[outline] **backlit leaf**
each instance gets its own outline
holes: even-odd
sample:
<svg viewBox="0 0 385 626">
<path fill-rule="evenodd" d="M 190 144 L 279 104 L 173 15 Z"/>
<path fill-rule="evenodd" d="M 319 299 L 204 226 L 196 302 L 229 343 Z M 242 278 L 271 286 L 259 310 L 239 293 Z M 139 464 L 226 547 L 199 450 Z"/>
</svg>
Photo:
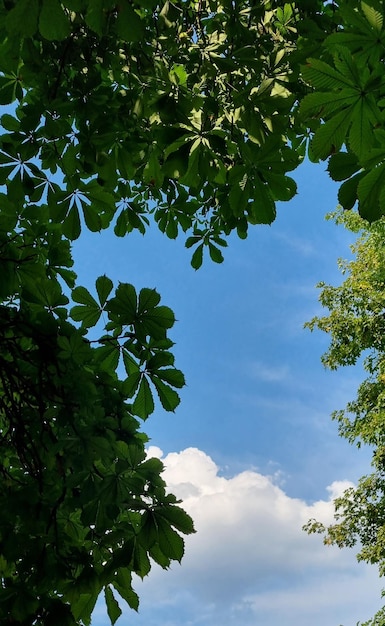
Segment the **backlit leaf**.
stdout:
<svg viewBox="0 0 385 626">
<path fill-rule="evenodd" d="M 108 615 L 111 621 L 111 624 L 114 625 L 118 618 L 121 616 L 122 612 L 117 601 L 116 600 L 112 591 L 110 587 L 106 586 L 104 589 L 105 598 L 107 610 Z"/>
<path fill-rule="evenodd" d="M 132 409 L 133 413 L 139 417 L 144 420 L 148 418 L 152 414 L 154 410 L 154 403 L 152 393 L 148 382 L 145 376 L 142 376 L 138 391 L 133 404 Z"/>
</svg>

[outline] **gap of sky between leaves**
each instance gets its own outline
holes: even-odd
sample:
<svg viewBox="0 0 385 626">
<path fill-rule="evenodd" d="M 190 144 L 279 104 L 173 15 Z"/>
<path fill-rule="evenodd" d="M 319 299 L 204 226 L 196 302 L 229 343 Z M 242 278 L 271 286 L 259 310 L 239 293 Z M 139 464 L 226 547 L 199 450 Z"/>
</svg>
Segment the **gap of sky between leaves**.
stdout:
<svg viewBox="0 0 385 626">
<path fill-rule="evenodd" d="M 332 511 L 331 499 L 350 481 L 369 471 L 370 450 L 357 450 L 338 437 L 336 425 L 330 421 L 330 412 L 343 406 L 353 397 L 361 376 L 360 366 L 336 372 L 325 372 L 319 358 L 327 346 L 328 337 L 302 329 L 304 322 L 320 312 L 316 283 L 321 280 L 339 285 L 341 279 L 336 263 L 338 257 L 348 258 L 353 237 L 331 221 L 325 221 L 325 214 L 336 209 L 337 189 L 321 165 L 305 164 L 297 171 L 298 194 L 291 202 L 279 205 L 277 219 L 271 226 L 251 226 L 246 242 L 231 236 L 223 265 L 215 265 L 208 259 L 197 273 L 189 266 L 191 251 L 185 249 L 183 235 L 173 242 L 152 226 L 143 238 L 138 232 L 118 240 L 112 232 L 84 233 L 74 245 L 75 268 L 80 282 L 92 291 L 96 277 L 105 272 L 114 282 L 132 282 L 136 288 L 155 287 L 162 295 L 162 302 L 174 310 L 178 321 L 170 336 L 175 342 L 176 365 L 186 374 L 187 386 L 181 393 L 182 402 L 174 414 L 166 414 L 159 406 L 143 428 L 151 437 L 150 453 L 161 457 L 166 465 L 165 479 L 196 521 L 198 533 L 188 540 L 183 564 L 165 573 L 156 568 L 145 582 L 135 586 L 142 600 L 139 614 L 125 613 L 120 623 L 151 626 L 203 625 L 284 626 L 350 626 L 369 617 L 381 603 L 376 569 L 355 563 L 354 552 L 323 547 L 321 538 L 305 536 L 300 527 L 312 516 L 330 518 Z M 92 622 L 96 626 L 107 623 L 103 607 L 98 605 Z"/>
</svg>

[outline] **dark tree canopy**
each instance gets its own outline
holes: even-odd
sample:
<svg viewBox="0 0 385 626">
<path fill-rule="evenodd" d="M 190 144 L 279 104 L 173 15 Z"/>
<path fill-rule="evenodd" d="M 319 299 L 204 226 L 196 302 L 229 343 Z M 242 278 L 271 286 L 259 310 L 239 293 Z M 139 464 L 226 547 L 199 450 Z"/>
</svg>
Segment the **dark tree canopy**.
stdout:
<svg viewBox="0 0 385 626">
<path fill-rule="evenodd" d="M 94 293 L 77 284 L 70 246 L 84 228 L 95 232 L 111 227 L 119 238 L 136 229 L 143 233 L 152 222 L 173 239 L 183 230 L 194 268 L 201 266 L 204 248 L 214 262 L 222 262 L 226 238 L 234 229 L 244 239 L 249 224 L 271 224 L 275 218 L 277 201 L 291 200 L 297 188 L 289 174 L 307 155 L 314 161 L 329 159 L 329 175 L 342 182 L 338 199 L 346 209 L 358 204 L 360 213 L 373 221 L 385 210 L 385 81 L 383 66 L 385 51 L 384 4 L 380 0 L 327 2 L 311 0 L 284 3 L 273 0 L 123 1 L 101 0 L 0 0 L 0 220 L 0 612 L 8 626 L 87 625 L 98 595 L 103 590 L 112 624 L 122 613 L 113 594 L 117 592 L 135 610 L 139 601 L 131 585 L 131 574 L 148 575 L 151 560 L 166 568 L 184 555 L 182 534 L 194 532 L 192 522 L 165 487 L 160 460 L 147 458 L 140 422 L 154 412 L 154 397 L 166 411 L 176 410 L 184 376 L 175 366 L 169 334 L 175 319 L 156 291 L 121 283 L 115 288 L 107 276 L 97 278 Z"/>
</svg>

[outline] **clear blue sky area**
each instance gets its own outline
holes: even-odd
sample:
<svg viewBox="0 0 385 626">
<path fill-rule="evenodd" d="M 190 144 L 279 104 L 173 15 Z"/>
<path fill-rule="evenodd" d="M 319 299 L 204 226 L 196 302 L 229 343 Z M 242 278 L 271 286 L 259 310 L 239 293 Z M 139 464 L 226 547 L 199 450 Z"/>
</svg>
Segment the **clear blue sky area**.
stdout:
<svg viewBox="0 0 385 626">
<path fill-rule="evenodd" d="M 345 477 L 356 478 L 357 472 L 351 474 L 350 465 L 359 463 L 363 455 L 337 438 L 335 425 L 328 418 L 332 410 L 343 406 L 353 393 L 360 376 L 357 371 L 325 372 L 319 358 L 328 345 L 328 337 L 319 332 L 311 333 L 303 328 L 303 323 L 321 311 L 316 284 L 321 280 L 337 284 L 341 279 L 336 263 L 337 257 L 347 257 L 352 236 L 342 228 L 324 219 L 326 213 L 335 209 L 337 188 L 320 166 L 307 164 L 297 171 L 298 194 L 293 201 L 279 205 L 277 218 L 273 225 L 250 227 L 248 240 L 243 241 L 231 236 L 223 264 L 217 266 L 209 258 L 197 273 L 190 265 L 191 251 L 184 248 L 184 237 L 172 242 L 153 226 L 144 237 L 135 232 L 120 240 L 111 232 L 96 234 L 84 233 L 74 246 L 75 266 L 81 283 L 93 289 L 96 276 L 105 273 L 115 282 L 132 282 L 136 288 L 155 287 L 161 294 L 163 303 L 172 307 L 178 320 L 170 335 L 174 341 L 177 366 L 184 371 L 188 386 L 181 391 L 182 402 L 175 414 L 168 414 L 160 409 L 146 422 L 145 430 L 165 453 L 194 445 L 212 456 L 227 475 L 251 466 L 267 472 L 282 470 L 286 475 L 289 495 L 311 499 L 322 496 L 329 481 Z"/>
<path fill-rule="evenodd" d="M 135 233 L 119 240 L 110 232 L 83 235 L 74 245 L 75 266 L 80 282 L 92 290 L 96 277 L 105 273 L 115 282 L 131 282 L 137 287 L 154 287 L 162 294 L 162 301 L 174 310 L 178 321 L 170 335 L 175 342 L 176 365 L 185 372 L 187 384 L 176 414 L 167 414 L 159 407 L 143 428 L 151 436 L 152 453 L 162 457 L 167 466 L 166 478 L 177 494 L 184 497 L 186 508 L 196 518 L 198 533 L 188 541 L 185 560 L 166 574 L 155 569 L 145 584 L 137 582 L 142 604 L 139 616 L 127 610 L 118 623 L 142 626 L 218 625 L 269 626 L 355 626 L 358 619 L 367 619 L 381 605 L 376 571 L 355 563 L 354 554 L 323 547 L 320 537 L 307 537 L 300 528 L 311 515 L 331 516 L 330 496 L 338 491 L 340 481 L 354 481 L 369 470 L 370 452 L 353 448 L 339 438 L 329 413 L 342 407 L 353 397 L 362 374 L 358 367 L 330 373 L 325 371 L 319 360 L 328 343 L 328 337 L 302 329 L 304 322 L 321 312 L 316 285 L 320 280 L 336 284 L 342 281 L 336 263 L 338 257 L 347 257 L 352 236 L 323 217 L 337 206 L 337 189 L 321 166 L 306 164 L 297 171 L 298 194 L 292 202 L 279 205 L 277 220 L 272 226 L 253 226 L 245 242 L 231 236 L 222 266 L 207 260 L 197 273 L 190 266 L 191 251 L 184 248 L 184 237 L 172 242 L 152 227 L 144 237 Z M 94 626 L 108 624 L 102 602 L 94 614 Z"/>
</svg>

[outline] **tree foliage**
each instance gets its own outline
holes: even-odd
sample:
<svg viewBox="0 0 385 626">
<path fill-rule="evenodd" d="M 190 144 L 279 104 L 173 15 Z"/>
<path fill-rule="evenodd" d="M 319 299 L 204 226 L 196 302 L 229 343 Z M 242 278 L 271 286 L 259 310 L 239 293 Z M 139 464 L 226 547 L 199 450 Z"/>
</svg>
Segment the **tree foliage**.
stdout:
<svg viewBox="0 0 385 626">
<path fill-rule="evenodd" d="M 141 0 L 0 0 L 0 205 L 0 501 L 0 604 L 9 625 L 87 624 L 98 595 L 103 590 L 112 624 L 120 614 L 115 591 L 134 609 L 139 603 L 131 584 L 132 572 L 144 577 L 150 571 L 150 559 L 165 568 L 184 554 L 181 534 L 193 532 L 192 522 L 165 488 L 160 461 L 146 458 L 140 422 L 152 414 L 157 400 L 166 411 L 176 410 L 184 376 L 175 366 L 169 334 L 175 317 L 156 291 L 123 283 L 115 287 L 107 276 L 97 277 L 93 293 L 77 284 L 70 244 L 86 229 L 95 232 L 111 227 L 119 238 L 134 230 L 144 233 L 151 222 L 172 239 L 185 232 L 193 268 L 201 266 L 205 249 L 214 262 L 221 262 L 227 236 L 233 231 L 246 238 L 249 224 L 271 224 L 276 216 L 276 202 L 291 200 L 297 188 L 289 174 L 308 155 L 313 161 L 329 159 L 329 175 L 342 182 L 338 198 L 346 209 L 358 204 L 359 212 L 372 220 L 384 213 L 385 137 L 383 127 L 385 102 L 383 69 L 385 32 L 383 2 L 301 0 L 285 3 L 272 0 Z"/>
<path fill-rule="evenodd" d="M 361 236 L 352 247 L 354 255 L 353 260 L 340 262 L 340 267 L 345 279 L 339 287 L 321 284 L 320 302 L 329 312 L 327 316 L 314 318 L 308 325 L 311 329 L 318 328 L 329 334 L 331 341 L 329 349 L 323 357 L 324 365 L 331 369 L 347 365 L 354 365 L 362 356 L 367 377 L 359 386 L 356 398 L 348 403 L 345 409 L 334 412 L 332 417 L 338 422 L 340 435 L 360 447 L 363 443 L 373 448 L 372 473 L 360 479 L 356 487 L 349 488 L 335 502 L 335 522 L 327 527 L 312 519 L 305 528 L 310 532 L 323 532 L 325 544 L 334 544 L 340 547 L 359 545 L 358 560 L 378 565 L 380 576 L 385 575 L 385 343 L 385 218 L 370 225 L 358 216 L 339 213 L 336 219 Z M 383 624 L 385 608 L 366 624 Z"/>
</svg>

